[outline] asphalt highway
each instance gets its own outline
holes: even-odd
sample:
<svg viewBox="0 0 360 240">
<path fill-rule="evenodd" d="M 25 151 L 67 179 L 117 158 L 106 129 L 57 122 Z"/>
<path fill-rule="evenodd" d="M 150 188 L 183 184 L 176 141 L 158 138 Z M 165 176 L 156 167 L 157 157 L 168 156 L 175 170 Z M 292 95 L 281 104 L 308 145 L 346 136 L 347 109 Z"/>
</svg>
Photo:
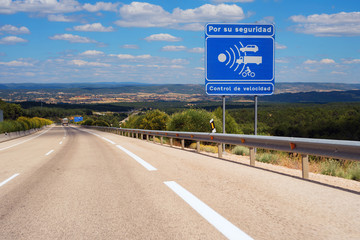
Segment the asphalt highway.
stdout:
<svg viewBox="0 0 360 240">
<path fill-rule="evenodd" d="M 132 138 L 76 127 L 55 126 L 32 135 L 0 143 L 0 239 L 360 239 L 360 198 L 359 194 L 265 170 L 215 158 L 187 150 L 183 150 Z"/>
</svg>

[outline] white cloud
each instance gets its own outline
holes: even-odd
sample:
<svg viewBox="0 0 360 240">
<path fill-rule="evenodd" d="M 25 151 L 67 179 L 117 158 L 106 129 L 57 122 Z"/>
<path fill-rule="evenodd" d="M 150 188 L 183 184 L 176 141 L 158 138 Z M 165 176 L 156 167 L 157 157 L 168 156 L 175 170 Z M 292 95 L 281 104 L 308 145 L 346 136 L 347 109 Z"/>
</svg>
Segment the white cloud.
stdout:
<svg viewBox="0 0 360 240">
<path fill-rule="evenodd" d="M 165 11 L 161 6 L 143 2 L 133 2 L 128 5 L 123 5 L 120 9 L 120 14 L 122 19 L 115 22 L 118 25 L 122 27 L 164 27 L 176 29 L 199 31 L 203 30 L 205 22 L 236 22 L 245 18 L 245 15 L 241 7 L 234 4 L 233 5 L 221 4 L 216 5 L 208 4 L 203 5 L 197 8 L 183 10 L 179 8 L 175 8 L 172 13 Z"/>
<path fill-rule="evenodd" d="M 13 26 L 14 25 L 9 25 L 4 25 L 1 27 L 0 28 L 0 32 L 3 32 L 11 34 L 28 34 L 30 33 L 29 29 L 23 26 L 18 28 L 18 27 Z"/>
<path fill-rule="evenodd" d="M 349 60 L 343 60 L 343 63 L 346 64 L 360 64 L 360 59 L 353 59 Z"/>
<path fill-rule="evenodd" d="M 21 61 L 13 60 L 15 61 L 5 62 L 0 62 L 0 66 L 1 65 L 12 67 L 20 67 L 29 66 L 33 66 L 33 64 L 31 63 Z"/>
<path fill-rule="evenodd" d="M 122 60 L 133 60 L 146 59 L 150 59 L 151 57 L 152 56 L 147 54 L 145 55 L 139 55 L 135 56 L 137 55 L 123 54 L 111 54 L 108 56 L 113 56 L 118 58 Z"/>
<path fill-rule="evenodd" d="M 127 49 L 139 49 L 139 46 L 138 45 L 130 44 L 126 44 L 122 46 L 122 48 Z"/>
<path fill-rule="evenodd" d="M 196 53 L 204 53 L 204 48 L 198 47 L 194 48 L 192 48 L 188 50 L 189 52 Z"/>
<path fill-rule="evenodd" d="M 190 62 L 188 60 L 184 59 L 175 59 L 171 60 L 171 63 L 178 65 L 180 64 L 185 65 L 189 64 Z"/>
<path fill-rule="evenodd" d="M 322 64 L 335 64 L 335 61 L 332 59 L 323 59 L 319 62 Z"/>
<path fill-rule="evenodd" d="M 110 26 L 111 27 L 105 27 L 100 23 L 94 23 L 92 24 L 87 24 L 83 25 L 75 26 L 72 28 L 76 31 L 93 32 L 110 32 L 114 31 L 114 28 Z"/>
<path fill-rule="evenodd" d="M 94 4 L 95 5 L 87 3 L 83 5 L 83 7 L 84 9 L 90 12 L 105 11 L 112 11 L 116 12 L 120 3 L 102 2 L 96 2 L 98 3 Z"/>
<path fill-rule="evenodd" d="M 120 3 L 98 2 L 92 4 L 86 3 L 82 5 L 82 4 L 75 0 L 19 0 L 15 1 L 11 0 L 0 0 L 0 14 L 13 14 L 19 12 L 37 13 L 48 14 L 52 14 L 67 13 L 81 11 L 85 10 L 90 12 L 105 11 L 117 11 Z"/>
<path fill-rule="evenodd" d="M 28 42 L 28 41 L 22 38 L 20 38 L 16 36 L 9 36 L 5 37 L 1 39 L 0 40 L 0 44 L 7 44 L 9 45 L 19 43 L 23 43 Z"/>
<path fill-rule="evenodd" d="M 308 59 L 308 60 L 305 61 L 304 64 L 314 64 L 319 63 L 317 61 Z"/>
<path fill-rule="evenodd" d="M 289 19 L 298 24 L 292 28 L 295 32 L 315 35 L 316 36 L 356 36 L 360 35 L 360 12 L 342 12 L 334 14 L 316 14 L 307 16 L 299 15 L 291 16 Z"/>
<path fill-rule="evenodd" d="M 327 59 L 323 59 L 319 61 L 313 60 L 311 60 L 309 59 L 304 62 L 304 64 L 335 64 L 335 61 L 333 59 L 329 59 L 325 58 Z"/>
<path fill-rule="evenodd" d="M 279 50 L 286 49 L 287 47 L 287 46 L 280 44 L 276 42 L 275 43 L 275 48 Z"/>
<path fill-rule="evenodd" d="M 48 37 L 52 40 L 63 40 L 68 41 L 72 43 L 96 43 L 96 41 L 88 38 L 76 35 L 68 34 L 58 34 L 60 35 L 55 35 L 51 37 Z"/>
<path fill-rule="evenodd" d="M 289 63 L 289 61 L 284 59 L 275 59 L 275 62 L 278 63 Z"/>
<path fill-rule="evenodd" d="M 7 14 L 13 14 L 18 12 L 22 12 L 43 13 L 50 14 L 63 13 L 79 11 L 82 9 L 81 5 L 75 0 L 31 0 L 16 1 L 8 0 L 2 0 L 0 3 L 0 13 Z"/>
<path fill-rule="evenodd" d="M 205 68 L 201 67 L 197 67 L 195 68 L 196 70 L 205 71 Z"/>
<path fill-rule="evenodd" d="M 97 56 L 105 54 L 103 53 L 105 52 L 94 50 L 88 50 L 84 52 L 79 55 L 92 56 Z"/>
<path fill-rule="evenodd" d="M 102 67 L 110 67 L 111 65 L 109 64 L 97 62 L 90 62 L 82 60 L 74 60 L 70 61 L 70 64 L 80 66 L 85 66 Z"/>
<path fill-rule="evenodd" d="M 176 37 L 169 34 L 161 33 L 159 34 L 154 34 L 149 36 L 144 39 L 147 41 L 166 41 L 170 42 L 181 41 L 181 38 Z"/>
<path fill-rule="evenodd" d="M 185 51 L 187 48 L 184 46 L 177 46 L 170 45 L 162 47 L 162 49 L 160 50 L 165 51 Z"/>
<path fill-rule="evenodd" d="M 333 71 L 332 70 L 331 74 L 338 75 L 347 75 L 345 72 Z"/>
<path fill-rule="evenodd" d="M 245 3 L 254 2 L 254 0 L 212 0 L 212 2 L 217 3 L 222 3 L 229 2 L 236 3 L 234 2 Z"/>
<path fill-rule="evenodd" d="M 76 20 L 71 17 L 60 14 L 54 15 L 56 14 L 51 14 L 53 15 L 48 15 L 48 20 L 52 22 L 73 22 Z"/>
</svg>

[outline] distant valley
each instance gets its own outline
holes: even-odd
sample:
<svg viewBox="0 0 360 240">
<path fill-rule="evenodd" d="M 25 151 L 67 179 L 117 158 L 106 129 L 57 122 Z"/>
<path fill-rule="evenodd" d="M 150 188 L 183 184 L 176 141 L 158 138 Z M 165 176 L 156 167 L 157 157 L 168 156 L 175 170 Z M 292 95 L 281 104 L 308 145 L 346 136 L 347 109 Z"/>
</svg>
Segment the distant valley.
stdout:
<svg viewBox="0 0 360 240">
<path fill-rule="evenodd" d="M 200 84 L 162 84 L 156 85 L 152 84 L 132 83 L 122 83 L 111 82 L 107 83 L 74 83 L 70 84 L 64 83 L 50 83 L 46 84 L 36 83 L 28 83 L 20 84 L 14 83 L 4 84 L 0 84 L 0 98 L 6 101 L 11 102 L 36 101 L 50 103 L 66 103 L 77 104 L 125 102 L 145 102 L 168 101 L 183 101 L 187 102 L 208 101 L 218 101 L 220 96 L 209 96 L 205 94 L 204 85 Z M 360 102 L 360 84 L 324 83 L 276 83 L 275 88 L 275 94 L 270 96 L 261 96 L 260 100 L 267 102 L 356 102 Z M 253 97 L 249 96 L 229 96 L 230 101 L 252 101 Z"/>
</svg>

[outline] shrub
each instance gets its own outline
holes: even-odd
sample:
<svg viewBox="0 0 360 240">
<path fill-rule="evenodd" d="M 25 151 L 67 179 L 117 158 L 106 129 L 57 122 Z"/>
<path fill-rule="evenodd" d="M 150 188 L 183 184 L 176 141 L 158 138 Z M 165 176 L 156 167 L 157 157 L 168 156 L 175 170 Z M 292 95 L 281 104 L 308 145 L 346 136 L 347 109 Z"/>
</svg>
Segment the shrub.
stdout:
<svg viewBox="0 0 360 240">
<path fill-rule="evenodd" d="M 88 126 L 92 126 L 94 124 L 94 120 L 92 119 L 86 119 L 86 120 L 82 122 L 82 125 Z"/>
<path fill-rule="evenodd" d="M 227 112 L 229 111 L 225 111 L 225 127 L 226 133 L 238 134 L 242 134 L 244 132 L 242 131 L 241 131 L 239 126 L 236 122 L 234 118 Z M 223 126 L 222 120 L 223 114 L 222 108 L 220 107 L 213 112 L 214 114 L 220 121 L 221 126 Z"/>
<path fill-rule="evenodd" d="M 102 120 L 97 120 L 92 124 L 95 126 L 99 126 L 110 127 L 110 126 L 106 121 Z"/>
<path fill-rule="evenodd" d="M 250 151 L 249 152 L 249 148 L 242 146 L 235 146 L 237 147 L 233 148 L 232 153 L 237 155 L 248 156 Z"/>
<path fill-rule="evenodd" d="M 356 180 L 356 181 L 360 181 L 360 163 L 358 162 L 354 163 L 353 163 L 349 169 L 348 173 L 349 175 L 349 179 Z"/>
<path fill-rule="evenodd" d="M 208 112 L 205 110 L 189 109 L 182 112 L 176 113 L 171 116 L 167 126 L 167 129 L 171 131 L 197 132 L 210 132 L 211 130 L 209 121 L 214 118 L 215 125 L 218 133 L 222 131 L 221 123 L 216 117 L 213 113 Z"/>
<path fill-rule="evenodd" d="M 140 127 L 141 129 L 156 130 L 166 130 L 166 126 L 168 119 L 169 121 L 169 117 L 166 113 L 159 111 L 161 110 L 155 110 L 151 111 L 148 111 L 145 115 L 141 120 L 139 128 Z"/>
<path fill-rule="evenodd" d="M 257 154 L 256 156 L 256 160 L 261 162 L 268 163 L 276 164 L 278 161 L 278 157 L 274 154 L 268 153 L 264 153 L 262 154 Z"/>
</svg>

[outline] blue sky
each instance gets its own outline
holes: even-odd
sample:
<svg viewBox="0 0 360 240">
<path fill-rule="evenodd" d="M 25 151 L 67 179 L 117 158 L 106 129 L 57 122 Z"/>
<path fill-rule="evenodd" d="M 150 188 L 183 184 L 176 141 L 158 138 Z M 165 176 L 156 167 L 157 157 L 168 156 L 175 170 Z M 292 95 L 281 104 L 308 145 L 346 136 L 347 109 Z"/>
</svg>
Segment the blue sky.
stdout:
<svg viewBox="0 0 360 240">
<path fill-rule="evenodd" d="M 360 0 L 306 0 L 300 1 L 268 0 L 159 0 L 139 2 L 127 1 L 31 0 L 0 0 L 0 83 L 13 83 L 36 82 L 40 83 L 61 82 L 133 82 L 156 83 L 185 83 L 204 84 L 204 25 L 209 22 L 248 23 L 274 23 L 276 28 L 275 75 L 275 82 L 323 82 L 360 83 Z"/>
</svg>

